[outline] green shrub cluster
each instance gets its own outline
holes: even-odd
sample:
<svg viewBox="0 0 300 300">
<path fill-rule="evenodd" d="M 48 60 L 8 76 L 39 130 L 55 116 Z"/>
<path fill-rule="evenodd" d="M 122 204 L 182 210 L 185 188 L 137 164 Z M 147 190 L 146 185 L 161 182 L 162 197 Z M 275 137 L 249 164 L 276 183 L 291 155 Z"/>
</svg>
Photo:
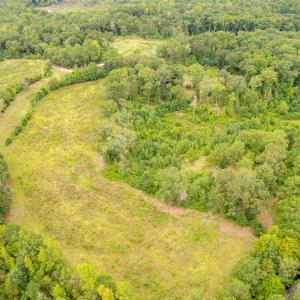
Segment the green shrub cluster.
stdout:
<svg viewBox="0 0 300 300">
<path fill-rule="evenodd" d="M 84 82 L 88 81 L 92 81 L 100 79 L 106 76 L 106 73 L 104 69 L 100 67 L 98 67 L 94 64 L 91 64 L 85 67 L 75 69 L 72 73 L 68 74 L 65 75 L 63 79 L 59 80 L 55 79 L 57 78 L 52 79 L 49 83 L 49 90 L 55 90 L 66 86 Z"/>
</svg>

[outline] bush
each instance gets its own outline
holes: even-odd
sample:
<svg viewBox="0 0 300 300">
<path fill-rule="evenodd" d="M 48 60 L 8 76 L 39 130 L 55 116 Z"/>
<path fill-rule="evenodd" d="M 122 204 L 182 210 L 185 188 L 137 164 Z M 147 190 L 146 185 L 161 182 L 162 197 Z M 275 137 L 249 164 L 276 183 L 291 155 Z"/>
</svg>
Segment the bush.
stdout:
<svg viewBox="0 0 300 300">
<path fill-rule="evenodd" d="M 36 93 L 31 101 L 32 106 L 38 105 L 36 104 L 47 95 L 48 95 L 49 91 L 45 88 L 42 88 L 37 92 Z"/>
<path fill-rule="evenodd" d="M 253 220 L 251 220 L 250 225 L 251 228 L 253 233 L 256 235 L 254 236 L 260 237 L 264 232 L 264 230 L 261 224 L 262 223 L 260 223 L 255 219 Z"/>
<path fill-rule="evenodd" d="M 211 206 L 208 195 L 209 192 L 212 184 L 213 179 L 211 174 L 201 174 L 196 177 L 191 184 L 188 189 L 188 198 L 186 202 L 185 201 L 184 206 L 189 207 L 196 209 L 203 210 L 208 210 Z"/>
</svg>

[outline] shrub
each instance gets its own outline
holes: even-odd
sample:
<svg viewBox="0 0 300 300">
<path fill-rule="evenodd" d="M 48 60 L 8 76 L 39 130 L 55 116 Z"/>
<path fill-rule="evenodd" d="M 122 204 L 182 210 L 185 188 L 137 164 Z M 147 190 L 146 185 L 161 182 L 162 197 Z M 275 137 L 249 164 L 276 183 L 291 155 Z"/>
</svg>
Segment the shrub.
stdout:
<svg viewBox="0 0 300 300">
<path fill-rule="evenodd" d="M 185 206 L 187 206 L 196 209 L 202 210 L 206 210 L 210 208 L 211 206 L 209 199 L 208 193 L 209 193 L 212 183 L 213 178 L 211 174 L 201 174 L 195 178 L 191 184 L 188 189 L 188 198 L 185 204 Z"/>
</svg>

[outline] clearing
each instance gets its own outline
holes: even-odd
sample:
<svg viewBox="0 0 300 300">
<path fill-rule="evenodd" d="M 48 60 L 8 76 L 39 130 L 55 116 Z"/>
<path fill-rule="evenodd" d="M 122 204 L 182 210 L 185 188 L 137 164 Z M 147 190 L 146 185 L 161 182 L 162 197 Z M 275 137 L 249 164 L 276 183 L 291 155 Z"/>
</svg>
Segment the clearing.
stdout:
<svg viewBox="0 0 300 300">
<path fill-rule="evenodd" d="M 119 37 L 114 40 L 110 45 L 111 47 L 116 49 L 122 56 L 138 55 L 151 56 L 155 55 L 157 47 L 163 43 L 163 41 L 159 40 L 146 40 L 142 38 L 138 37 L 128 36 L 130 37 Z"/>
<path fill-rule="evenodd" d="M 101 175 L 101 168 L 96 150 L 95 136 L 102 123 L 101 116 L 101 101 L 106 98 L 102 80 L 63 88 L 51 93 L 41 101 L 28 125 L 12 145 L 3 149 L 9 168 L 14 199 L 10 220 L 26 228 L 60 241 L 66 258 L 74 265 L 86 261 L 90 262 L 99 273 L 111 275 L 115 280 L 125 280 L 130 283 L 138 299 L 187 299 L 190 292 L 201 289 L 209 295 L 216 293 L 225 284 L 233 267 L 241 257 L 250 250 L 254 237 L 248 231 L 218 217 L 190 210 L 170 208 L 162 203 L 125 184 L 110 181 Z M 0 132 L 4 125 L 0 123 Z"/>
</svg>

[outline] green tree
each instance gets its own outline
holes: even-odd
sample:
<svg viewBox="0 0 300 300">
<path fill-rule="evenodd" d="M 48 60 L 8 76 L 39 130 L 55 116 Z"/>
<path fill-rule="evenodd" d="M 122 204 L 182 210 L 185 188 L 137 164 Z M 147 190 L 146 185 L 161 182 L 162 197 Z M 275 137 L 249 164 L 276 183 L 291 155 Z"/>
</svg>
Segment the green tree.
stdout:
<svg viewBox="0 0 300 300">
<path fill-rule="evenodd" d="M 121 100 L 123 99 L 125 100 L 129 98 L 130 93 L 130 88 L 129 73 L 128 68 L 123 67 L 125 68 L 122 68 L 116 69 L 110 72 L 106 79 L 106 87 L 109 97 L 115 101 L 120 111 L 121 107 Z"/>
<path fill-rule="evenodd" d="M 180 204 L 183 200 L 181 196 L 185 191 L 186 184 L 186 180 L 183 174 L 177 169 L 173 167 L 169 167 L 159 172 L 158 176 L 157 177 L 158 187 L 159 185 L 158 195 L 166 200 L 168 203 L 173 204 Z"/>
<path fill-rule="evenodd" d="M 151 99 L 156 98 L 157 98 L 159 85 L 159 76 L 158 72 L 148 67 L 139 70 L 138 75 L 139 89 L 141 94 L 145 96 L 149 104 Z"/>
<path fill-rule="evenodd" d="M 222 168 L 228 167 L 229 165 L 233 165 L 235 164 L 244 156 L 245 152 L 245 148 L 243 143 L 239 141 L 237 141 L 230 145 L 226 143 L 218 144 L 215 148 L 210 157 L 212 161 Z"/>
<path fill-rule="evenodd" d="M 258 179 L 255 171 L 243 168 L 236 171 L 224 170 L 216 177 L 212 188 L 209 195 L 214 210 L 227 216 L 236 219 L 241 218 L 239 217 L 244 216 L 249 220 L 253 219 L 263 206 L 265 201 L 269 194 L 262 180 Z"/>
</svg>

